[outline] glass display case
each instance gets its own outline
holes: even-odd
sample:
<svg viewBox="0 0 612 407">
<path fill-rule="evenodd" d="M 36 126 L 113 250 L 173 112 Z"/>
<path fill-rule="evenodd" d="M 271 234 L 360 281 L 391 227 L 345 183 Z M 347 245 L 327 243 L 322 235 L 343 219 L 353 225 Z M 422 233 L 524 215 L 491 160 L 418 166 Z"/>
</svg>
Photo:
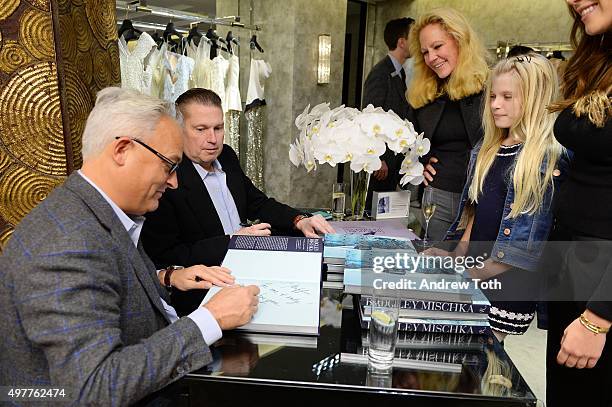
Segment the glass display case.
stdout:
<svg viewBox="0 0 612 407">
<path fill-rule="evenodd" d="M 390 401 L 432 406 L 536 406 L 536 398 L 501 346 L 493 337 L 464 335 L 454 336 L 447 334 L 400 334 L 393 372 L 389 375 L 372 375 L 367 372 L 366 353 L 367 332 L 361 329 L 353 304 L 355 299 L 339 290 L 323 289 L 321 305 L 321 323 L 319 337 L 227 333 L 213 348 L 214 361 L 205 368 L 188 375 L 167 391 L 177 405 L 243 405 L 246 398 L 251 405 L 308 405 L 340 403 L 344 405 L 367 405 Z"/>
</svg>

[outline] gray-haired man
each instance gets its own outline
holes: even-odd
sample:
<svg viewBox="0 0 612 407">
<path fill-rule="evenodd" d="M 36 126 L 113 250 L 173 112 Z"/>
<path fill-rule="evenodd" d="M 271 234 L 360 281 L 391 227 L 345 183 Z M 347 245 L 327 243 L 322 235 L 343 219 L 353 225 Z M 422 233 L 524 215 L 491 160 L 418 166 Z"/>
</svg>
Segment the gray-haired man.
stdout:
<svg viewBox="0 0 612 407">
<path fill-rule="evenodd" d="M 257 308 L 258 287 L 226 287 L 207 304 L 179 320 L 156 276 L 156 270 L 138 242 L 144 214 L 157 208 L 158 201 L 166 189 L 177 187 L 175 169 L 182 156 L 182 131 L 165 102 L 126 89 L 108 88 L 99 93 L 96 104 L 88 119 L 83 136 L 83 168 L 72 175 L 19 224 L 0 261 L 0 330 L 4 338 L 0 342 L 0 384 L 7 386 L 51 386 L 65 389 L 67 396 L 79 405 L 126 405 L 138 401 L 191 371 L 202 367 L 211 361 L 209 346 L 221 337 L 221 329 L 230 329 L 248 322 Z"/>
</svg>

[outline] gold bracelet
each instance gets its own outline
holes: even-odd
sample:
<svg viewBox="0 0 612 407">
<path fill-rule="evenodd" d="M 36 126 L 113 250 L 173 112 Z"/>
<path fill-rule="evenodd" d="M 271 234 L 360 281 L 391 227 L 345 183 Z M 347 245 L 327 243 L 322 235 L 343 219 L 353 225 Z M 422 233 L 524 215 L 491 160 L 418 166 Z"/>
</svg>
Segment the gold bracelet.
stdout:
<svg viewBox="0 0 612 407">
<path fill-rule="evenodd" d="M 510 389 L 512 388 L 512 382 L 507 378 L 501 375 L 491 375 L 488 380 L 490 384 L 498 384 Z"/>
<path fill-rule="evenodd" d="M 609 328 L 604 328 L 597 325 L 593 323 L 586 318 L 584 314 L 584 313 L 580 315 L 579 319 L 582 325 L 587 329 L 595 334 L 606 334 L 609 332 Z"/>
</svg>

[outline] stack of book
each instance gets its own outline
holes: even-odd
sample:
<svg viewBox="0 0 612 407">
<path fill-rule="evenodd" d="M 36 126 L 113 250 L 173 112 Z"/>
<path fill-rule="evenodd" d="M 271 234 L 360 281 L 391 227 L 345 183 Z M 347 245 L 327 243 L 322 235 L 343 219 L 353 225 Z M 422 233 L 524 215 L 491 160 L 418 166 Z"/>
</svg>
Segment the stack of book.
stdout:
<svg viewBox="0 0 612 407">
<path fill-rule="evenodd" d="M 325 236 L 324 241 L 323 262 L 327 271 L 326 277 L 325 281 L 332 282 L 342 282 L 343 278 L 345 263 L 345 258 L 344 258 L 346 246 L 340 246 L 341 241 L 338 236 L 329 234 Z"/>
<path fill-rule="evenodd" d="M 379 236 L 372 234 L 326 234 L 324 240 L 323 262 L 327 268 L 327 281 L 339 282 L 343 282 L 347 257 L 347 253 L 351 250 L 369 250 L 376 248 L 403 250 L 414 248 L 407 238 L 395 238 Z M 374 223 L 372 222 L 363 222 L 366 223 Z"/>
<path fill-rule="evenodd" d="M 398 331 L 405 332 L 443 333 L 465 335 L 487 335 L 491 333 L 488 317 L 488 312 L 490 305 L 486 298 L 475 298 L 470 302 L 462 302 L 428 299 L 401 298 L 400 304 Z M 358 311 L 362 328 L 368 330 L 371 317 L 371 295 L 360 295 Z"/>
<path fill-rule="evenodd" d="M 398 331 L 395 352 L 394 366 L 412 370 L 462 373 L 466 367 L 472 372 L 468 375 L 477 374 L 481 366 L 487 366 L 487 349 L 491 349 L 493 342 L 492 338 L 480 335 L 416 332 Z M 341 353 L 341 359 L 342 363 L 366 364 L 368 359 L 368 352 L 370 345 L 370 332 L 363 329 L 358 344 L 350 345 L 345 348 L 345 352 Z"/>
<path fill-rule="evenodd" d="M 354 294 L 358 300 L 358 311 L 362 328 L 367 329 L 370 323 L 372 295 L 374 288 L 383 289 L 386 295 L 400 298 L 399 331 L 408 331 L 481 335 L 491 334 L 488 318 L 490 304 L 486 297 L 471 279 L 465 277 L 453 268 L 445 266 L 441 259 L 418 255 L 414 247 L 393 250 L 376 248 L 372 249 L 349 248 L 345 254 L 344 286 L 346 293 Z"/>
<path fill-rule="evenodd" d="M 397 336 L 396 348 L 416 351 L 416 350 L 439 351 L 445 352 L 448 351 L 479 352 L 484 351 L 488 344 L 489 338 L 479 335 L 462 334 L 400 331 Z M 370 334 L 368 330 L 363 330 L 361 337 L 361 346 L 367 348 L 370 343 L 369 338 Z"/>
<path fill-rule="evenodd" d="M 480 335 L 414 332 L 404 332 L 399 332 L 395 351 L 395 359 L 405 360 L 418 363 L 414 366 L 426 370 L 461 371 L 463 366 L 470 366 L 477 367 L 487 363 L 485 350 L 487 346 L 488 338 Z M 357 350 L 357 354 L 367 356 L 369 347 L 369 331 L 363 331 L 361 345 Z"/>
</svg>

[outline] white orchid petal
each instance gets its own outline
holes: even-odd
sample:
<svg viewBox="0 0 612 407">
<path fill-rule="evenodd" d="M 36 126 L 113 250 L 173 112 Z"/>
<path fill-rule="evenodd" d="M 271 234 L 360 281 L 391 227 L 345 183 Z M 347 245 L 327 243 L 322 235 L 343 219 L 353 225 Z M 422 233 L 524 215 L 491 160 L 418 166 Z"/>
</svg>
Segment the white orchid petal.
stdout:
<svg viewBox="0 0 612 407">
<path fill-rule="evenodd" d="M 299 145 L 291 144 L 290 146 L 289 155 L 290 161 L 297 167 L 298 167 L 302 164 L 303 160 L 303 152 L 300 151 Z"/>
</svg>

